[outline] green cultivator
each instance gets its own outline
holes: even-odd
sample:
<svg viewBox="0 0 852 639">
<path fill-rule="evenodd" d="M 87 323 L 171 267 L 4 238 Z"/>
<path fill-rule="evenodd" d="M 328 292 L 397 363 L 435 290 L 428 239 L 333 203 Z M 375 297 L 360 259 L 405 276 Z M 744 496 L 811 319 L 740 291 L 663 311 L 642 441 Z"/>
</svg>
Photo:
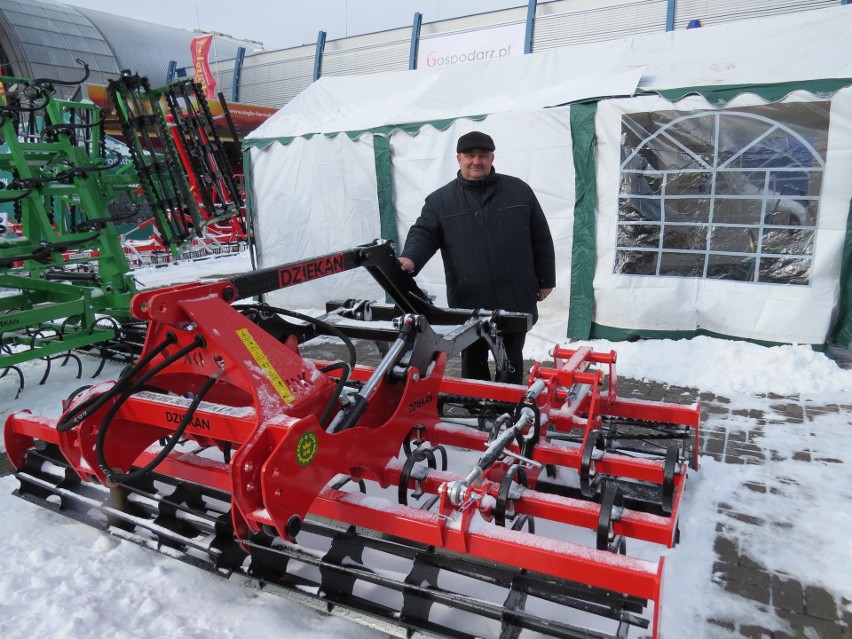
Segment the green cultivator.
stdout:
<svg viewBox="0 0 852 639">
<path fill-rule="evenodd" d="M 159 263 L 181 258 L 235 252 L 247 246 L 244 202 L 206 101 L 196 83 L 184 80 L 159 89 L 151 89 L 146 78 L 124 73 L 107 87 L 127 145 L 129 158 L 107 158 L 102 111 L 93 104 L 56 99 L 54 86 L 68 82 L 0 76 L 0 174 L 12 176 L 0 186 L 0 205 L 12 206 L 21 231 L 0 237 L 0 378 L 14 372 L 19 381 L 19 394 L 25 384 L 20 364 L 37 358 L 46 362 L 43 384 L 55 358 L 76 362 L 80 377 L 83 366 L 74 351 L 95 350 L 103 356 L 131 355 L 142 347 L 144 324 L 130 321 L 130 298 L 136 293 L 128 258 L 136 265 Z M 149 205 L 154 232 L 149 242 L 122 241 L 114 223 L 137 217 L 135 198 L 142 196 Z M 131 202 L 124 213 L 112 215 L 108 206 L 118 201 Z M 88 66 L 79 61 L 86 71 L 79 84 L 88 77 Z"/>
<path fill-rule="evenodd" d="M 21 234 L 0 239 L 0 374 L 16 373 L 23 389 L 24 379 L 18 364 L 40 358 L 47 363 L 44 381 L 55 358 L 76 359 L 79 377 L 83 372 L 79 359 L 69 353 L 75 349 L 99 349 L 104 355 L 106 344 L 121 333 L 121 322 L 129 317 L 129 300 L 136 291 L 108 204 L 123 194 L 132 194 L 137 187 L 137 179 L 106 158 L 101 112 L 95 105 L 57 99 L 54 94 L 55 80 L 0 77 L 0 133 L 5 144 L 0 152 L 0 170 L 12 176 L 0 191 L 0 202 L 14 203 L 15 217 L 21 221 Z"/>
</svg>

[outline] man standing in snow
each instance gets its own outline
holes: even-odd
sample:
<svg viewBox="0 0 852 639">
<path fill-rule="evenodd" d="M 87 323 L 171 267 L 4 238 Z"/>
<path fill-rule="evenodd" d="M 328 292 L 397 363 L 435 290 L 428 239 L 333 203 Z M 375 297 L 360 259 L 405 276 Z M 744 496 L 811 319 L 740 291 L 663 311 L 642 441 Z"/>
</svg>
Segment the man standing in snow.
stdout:
<svg viewBox="0 0 852 639">
<path fill-rule="evenodd" d="M 511 311 L 530 313 L 537 320 L 537 302 L 546 299 L 555 285 L 555 250 L 546 218 L 532 189 L 519 178 L 496 173 L 493 167 L 495 144 L 490 136 L 477 130 L 460 136 L 457 143 L 458 174 L 455 179 L 427 196 L 421 214 L 409 231 L 399 262 L 404 270 L 417 273 L 440 248 L 444 265 L 448 302 L 451 307 Z M 462 353 L 462 375 L 467 378 L 489 380 L 488 345 L 481 339 Z M 509 382 L 520 383 L 524 382 L 523 355 L 525 333 L 505 334 L 504 343 L 510 365 Z"/>
</svg>

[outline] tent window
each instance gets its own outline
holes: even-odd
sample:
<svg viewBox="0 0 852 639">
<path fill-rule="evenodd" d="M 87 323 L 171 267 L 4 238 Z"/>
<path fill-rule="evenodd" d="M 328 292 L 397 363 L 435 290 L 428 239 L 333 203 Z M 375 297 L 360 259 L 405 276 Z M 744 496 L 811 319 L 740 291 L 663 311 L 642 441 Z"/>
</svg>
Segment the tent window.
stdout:
<svg viewBox="0 0 852 639">
<path fill-rule="evenodd" d="M 648 112 L 623 116 L 619 203 L 614 272 L 633 275 L 702 278 L 807 286 L 810 282 L 829 121 L 828 101 L 801 103 L 777 103 L 754 107 L 693 112 Z"/>
</svg>

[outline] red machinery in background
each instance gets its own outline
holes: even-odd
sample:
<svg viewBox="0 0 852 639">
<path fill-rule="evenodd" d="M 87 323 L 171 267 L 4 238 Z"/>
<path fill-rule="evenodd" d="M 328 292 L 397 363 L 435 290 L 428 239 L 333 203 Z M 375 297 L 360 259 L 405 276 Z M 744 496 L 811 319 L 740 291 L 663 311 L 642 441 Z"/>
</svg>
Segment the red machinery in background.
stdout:
<svg viewBox="0 0 852 639">
<path fill-rule="evenodd" d="M 167 262 L 175 258 L 194 258 L 243 250 L 247 245 L 247 227 L 239 159 L 231 161 L 217 132 L 211 111 L 199 84 L 189 79 L 174 82 L 162 88 L 152 89 L 147 79 L 124 71 L 121 76 L 108 84 L 108 96 L 116 114 L 144 196 L 151 209 L 152 217 L 137 228 L 151 226 L 154 232 L 145 240 L 124 240 L 125 251 L 132 265 Z M 229 119 L 229 114 L 223 105 L 223 117 Z"/>
<path fill-rule="evenodd" d="M 527 314 L 437 308 L 398 265 L 390 243 L 375 244 L 221 280 L 186 284 L 140 293 L 133 299 L 132 313 L 149 322 L 144 352 L 117 381 L 98 384 L 70 396 L 58 421 L 19 411 L 5 421 L 5 443 L 24 497 L 39 502 L 59 500 L 63 512 L 226 574 L 241 574 L 301 601 L 401 636 L 480 637 L 623 637 L 658 633 L 664 550 L 678 541 L 678 512 L 689 467 L 696 468 L 700 407 L 622 398 L 617 393 L 614 353 L 597 353 L 588 348 L 556 348 L 553 363 L 533 366 L 526 386 L 448 377 L 446 361 L 478 338 L 492 346 L 498 373 L 507 366 L 501 336 L 530 328 Z M 392 306 L 348 300 L 317 319 L 261 304 L 238 305 L 234 302 L 357 267 L 365 267 L 396 302 Z M 350 355 L 342 361 L 311 359 L 301 354 L 310 338 L 325 335 L 340 338 Z M 380 340 L 388 345 L 377 366 L 359 365 L 353 340 Z"/>
</svg>

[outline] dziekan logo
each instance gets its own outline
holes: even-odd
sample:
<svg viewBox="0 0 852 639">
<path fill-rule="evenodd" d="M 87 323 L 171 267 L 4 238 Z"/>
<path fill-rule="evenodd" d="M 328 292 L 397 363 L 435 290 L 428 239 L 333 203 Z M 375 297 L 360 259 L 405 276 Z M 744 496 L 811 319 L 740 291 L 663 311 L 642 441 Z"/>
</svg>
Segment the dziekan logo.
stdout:
<svg viewBox="0 0 852 639">
<path fill-rule="evenodd" d="M 342 254 L 337 254 L 312 261 L 283 268 L 278 271 L 279 279 L 279 287 L 283 288 L 317 279 L 329 275 L 341 272 L 345 270 L 345 261 Z"/>
<path fill-rule="evenodd" d="M 471 62 L 493 59 L 497 59 L 510 56 L 512 47 L 511 45 L 505 47 L 488 49 L 475 50 L 465 53 L 444 55 L 440 55 L 435 52 L 430 52 L 426 58 L 426 66 L 431 68 L 434 67 L 451 66 Z"/>
</svg>

